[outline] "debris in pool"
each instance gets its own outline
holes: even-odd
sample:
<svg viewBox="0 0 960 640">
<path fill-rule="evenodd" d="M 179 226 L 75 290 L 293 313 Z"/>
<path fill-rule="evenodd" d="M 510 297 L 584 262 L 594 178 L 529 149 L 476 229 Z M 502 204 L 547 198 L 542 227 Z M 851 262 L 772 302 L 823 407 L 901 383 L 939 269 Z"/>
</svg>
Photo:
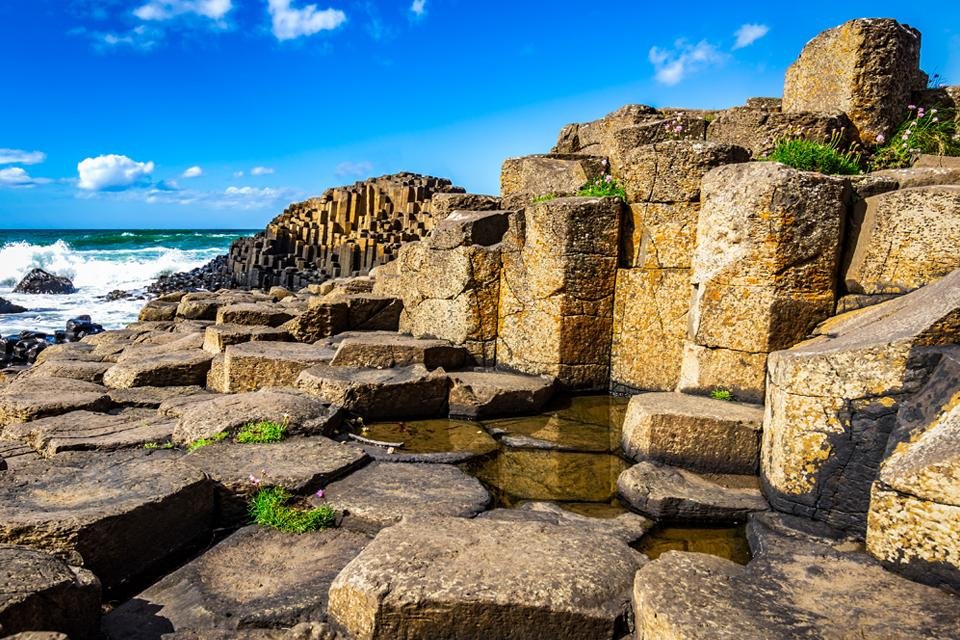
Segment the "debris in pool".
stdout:
<svg viewBox="0 0 960 640">
<path fill-rule="evenodd" d="M 352 433 L 346 434 L 351 438 L 362 443 L 370 445 L 382 447 L 390 449 L 401 448 L 404 446 L 404 442 L 393 442 L 381 441 L 368 438 Z"/>
</svg>

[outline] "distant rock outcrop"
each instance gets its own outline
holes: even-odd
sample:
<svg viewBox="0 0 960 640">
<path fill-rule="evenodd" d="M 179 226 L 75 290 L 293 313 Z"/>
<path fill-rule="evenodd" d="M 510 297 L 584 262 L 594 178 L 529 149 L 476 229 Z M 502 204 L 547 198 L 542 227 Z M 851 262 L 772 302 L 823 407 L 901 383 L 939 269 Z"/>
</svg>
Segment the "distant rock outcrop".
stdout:
<svg viewBox="0 0 960 640">
<path fill-rule="evenodd" d="M 15 304 L 3 298 L 0 298 L 0 315 L 5 314 L 13 314 L 26 312 L 28 310 L 26 308 Z"/>
<path fill-rule="evenodd" d="M 13 291 L 14 293 L 37 294 L 68 294 L 75 293 L 76 289 L 69 278 L 52 274 L 40 268 L 35 268 L 28 273 L 17 285 Z"/>
</svg>

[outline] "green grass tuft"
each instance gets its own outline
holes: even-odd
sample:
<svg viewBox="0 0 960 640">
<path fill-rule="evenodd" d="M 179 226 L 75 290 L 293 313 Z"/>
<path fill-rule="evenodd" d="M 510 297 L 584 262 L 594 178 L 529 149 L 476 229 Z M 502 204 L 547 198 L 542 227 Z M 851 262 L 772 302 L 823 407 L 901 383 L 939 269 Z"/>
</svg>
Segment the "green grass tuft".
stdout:
<svg viewBox="0 0 960 640">
<path fill-rule="evenodd" d="M 609 174 L 596 177 L 581 187 L 577 194 L 578 196 L 587 197 L 615 197 L 626 203 L 627 197 L 625 188 Z"/>
<path fill-rule="evenodd" d="M 559 197 L 556 193 L 548 193 L 546 194 L 540 195 L 533 198 L 532 202 L 535 204 L 546 202 L 553 200 Z"/>
<path fill-rule="evenodd" d="M 189 443 L 186 448 L 189 453 L 199 449 L 222 441 L 226 439 L 227 435 L 224 431 L 209 438 L 202 438 Z"/>
<path fill-rule="evenodd" d="M 285 533 L 294 533 L 299 534 L 332 526 L 335 521 L 335 511 L 327 505 L 306 509 L 289 506 L 288 502 L 292 496 L 285 488 L 277 486 L 265 488 L 258 491 L 251 500 L 249 507 L 249 513 L 254 522 L 261 526 L 273 528 Z"/>
<path fill-rule="evenodd" d="M 155 442 L 148 442 L 143 445 L 143 448 L 148 450 L 169 449 L 175 448 L 172 442 L 163 443 L 163 444 Z"/>
<path fill-rule="evenodd" d="M 712 399 L 724 401 L 733 401 L 734 397 L 732 393 L 728 390 L 724 389 L 715 389 L 710 392 L 710 396 Z"/>
<path fill-rule="evenodd" d="M 772 152 L 762 160 L 779 162 L 800 170 L 817 172 L 830 175 L 855 175 L 861 173 L 860 155 L 852 151 L 841 151 L 838 146 L 838 141 L 835 139 L 826 144 L 803 139 L 789 139 L 780 141 Z"/>
<path fill-rule="evenodd" d="M 287 428 L 287 424 L 270 421 L 260 421 L 262 422 L 250 423 L 243 426 L 234 438 L 235 442 L 243 444 L 251 444 L 274 443 L 283 440 L 286 434 Z"/>
<path fill-rule="evenodd" d="M 954 112 L 950 110 L 933 108 L 928 111 L 921 107 L 911 107 L 911 115 L 899 128 L 889 142 L 878 136 L 877 142 L 880 146 L 876 150 L 870 164 L 871 170 L 903 168 L 910 167 L 921 153 L 942 156 L 960 156 L 960 138 Z"/>
</svg>

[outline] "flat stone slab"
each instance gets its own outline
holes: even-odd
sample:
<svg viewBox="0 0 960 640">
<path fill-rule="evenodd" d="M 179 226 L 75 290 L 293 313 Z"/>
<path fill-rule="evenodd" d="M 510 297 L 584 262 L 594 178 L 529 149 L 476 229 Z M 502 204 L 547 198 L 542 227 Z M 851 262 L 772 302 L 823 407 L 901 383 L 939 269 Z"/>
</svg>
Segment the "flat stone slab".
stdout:
<svg viewBox="0 0 960 640">
<path fill-rule="evenodd" d="M 345 443 L 338 443 L 323 437 L 316 436 L 309 438 L 293 438 L 270 444 L 242 444 L 224 442 L 200 448 L 186 455 L 184 462 L 202 471 L 219 484 L 221 490 L 218 505 L 220 522 L 241 522 L 248 518 L 246 511 L 249 498 L 263 485 L 282 486 L 294 494 L 304 495 L 311 493 L 367 463 L 369 459 L 361 448 Z M 251 476 L 260 482 L 260 487 L 251 480 Z"/>
<path fill-rule="evenodd" d="M 41 364 L 45 362 L 56 360 L 79 361 L 100 362 L 101 358 L 93 353 L 95 345 L 80 342 L 52 345 L 41 351 L 36 360 L 36 364 Z"/>
<path fill-rule="evenodd" d="M 329 591 L 329 616 L 361 640 L 408 638 L 456 638 L 460 640 L 549 638 L 559 640 L 611 640 L 628 635 L 626 616 L 634 574 L 646 559 L 619 539 L 592 531 L 540 522 L 506 522 L 489 519 L 439 518 L 407 521 L 383 530 L 335 579 Z"/>
<path fill-rule="evenodd" d="M 451 389 L 449 397 L 449 411 L 451 416 L 461 416 L 479 419 L 499 416 L 516 415 L 539 412 L 554 394 L 554 379 L 546 376 L 529 376 L 491 371 L 473 371 L 450 373 Z"/>
<path fill-rule="evenodd" d="M 17 468 L 41 459 L 35 450 L 28 445 L 14 440 L 0 440 L 0 467 L 0 471 Z"/>
<path fill-rule="evenodd" d="M 219 308 L 216 315 L 216 324 L 259 325 L 274 327 L 278 327 L 294 317 L 287 309 L 271 303 L 241 303 L 228 305 Z"/>
<path fill-rule="evenodd" d="M 334 349 L 325 344 L 319 345 L 279 342 L 248 342 L 227 347 L 224 353 L 223 392 L 236 392 L 253 391 L 261 388 L 275 386 L 285 386 L 294 387 L 301 372 L 319 364 L 329 363 L 335 353 Z"/>
<path fill-rule="evenodd" d="M 136 451 L 111 453 L 66 453 L 0 474 L 0 542 L 41 548 L 95 572 L 107 590 L 144 573 L 209 532 L 213 507 L 212 483 L 199 471 L 180 462 L 178 453 Z"/>
<path fill-rule="evenodd" d="M 42 456 L 47 457 L 67 451 L 110 451 L 127 448 L 141 447 L 147 443 L 155 442 L 160 443 L 170 441 L 176 422 L 169 418 L 159 416 L 153 411 L 142 409 L 132 409 L 114 415 L 84 411 L 78 411 L 25 423 L 8 426 L 3 433 L 3 438 L 16 440 L 28 445 Z"/>
<path fill-rule="evenodd" d="M 629 544 L 633 544 L 654 528 L 655 523 L 648 518 L 632 513 L 624 513 L 612 518 L 600 518 L 585 516 L 564 509 L 554 503 L 534 501 L 524 503 L 516 508 L 501 508 L 482 513 L 477 517 L 509 522 L 541 522 L 556 525 L 577 528 L 586 531 L 593 531 L 603 535 L 613 536 Z"/>
<path fill-rule="evenodd" d="M 59 415 L 77 410 L 102 411 L 108 409 L 111 403 L 106 388 L 97 384 L 79 380 L 55 378 L 38 378 L 36 379 L 18 379 L 0 389 L 0 426 L 31 421 L 44 417 Z"/>
<path fill-rule="evenodd" d="M 645 393 L 631 397 L 622 432 L 622 446 L 626 455 L 636 460 L 650 460 L 703 472 L 743 474 L 756 474 L 759 470 L 760 437 L 763 420 L 763 406 L 753 405 L 675 393 Z"/>
<path fill-rule="evenodd" d="M 337 405 L 368 420 L 422 417 L 436 417 L 446 413 L 449 380 L 441 368 L 431 372 L 421 365 L 389 369 L 371 369 L 320 365 L 301 372 L 297 382 L 298 388 L 327 402 Z"/>
<path fill-rule="evenodd" d="M 152 331 L 138 339 L 136 343 L 126 347 L 112 359 L 117 363 L 141 360 L 152 356 L 164 356 L 174 352 L 188 352 L 202 347 L 204 334 L 202 330 L 189 332 L 184 334 L 165 331 Z"/>
<path fill-rule="evenodd" d="M 645 461 L 637 464 L 623 472 L 618 479 L 617 483 L 620 496 L 634 508 L 644 514 L 659 520 L 710 522 L 731 522 L 744 521 L 751 512 L 767 510 L 768 506 L 759 489 L 757 476 L 710 474 L 700 474 L 680 468 Z"/>
<path fill-rule="evenodd" d="M 340 343 L 339 347 L 330 364 L 334 366 L 367 367 L 382 369 L 421 364 L 431 370 L 436 368 L 455 369 L 462 367 L 466 360 L 468 353 L 465 348 L 453 345 L 445 340 L 420 338 L 384 331 L 360 332 L 347 334 Z"/>
<path fill-rule="evenodd" d="M 180 386 L 205 384 L 212 356 L 199 348 L 186 351 L 177 351 L 154 355 L 126 359 L 110 368 L 104 375 L 104 385 L 113 388 L 128 388 L 144 386 Z"/>
<path fill-rule="evenodd" d="M 264 341 L 287 341 L 291 339 L 290 333 L 285 330 L 269 326 L 257 325 L 221 324 L 208 327 L 204 334 L 203 349 L 209 353 L 216 354 L 224 352 L 228 346 L 249 342 Z"/>
<path fill-rule="evenodd" d="M 94 637 L 99 627 L 100 609 L 100 584 L 96 577 L 89 571 L 68 566 L 62 561 L 46 553 L 20 546 L 0 544 L 0 635 L 6 637 L 42 629 L 52 632 L 62 632 L 74 638 Z"/>
<path fill-rule="evenodd" d="M 238 531 L 198 558 L 166 577 L 106 616 L 103 626 L 107 638 L 119 640 L 145 640 L 158 638 L 163 634 L 195 631 L 198 638 L 208 638 L 205 632 L 228 631 L 239 629 L 289 627 L 301 622 L 323 620 L 326 614 L 328 588 L 336 576 L 369 542 L 369 538 L 361 534 L 341 529 L 330 529 L 298 535 L 284 534 L 274 530 L 250 526 Z"/>
<path fill-rule="evenodd" d="M 232 433 L 249 423 L 262 421 L 287 422 L 288 435 L 317 435 L 328 434 L 339 426 L 342 418 L 340 410 L 315 398 L 287 389 L 265 389 L 260 391 L 228 395 L 214 395 L 164 403 L 158 411 L 162 414 L 175 416 L 179 419 L 172 439 L 178 443 L 187 443 L 203 438 L 208 438 L 222 432 Z"/>
<path fill-rule="evenodd" d="M 377 529 L 389 526 L 408 516 L 448 516 L 471 517 L 486 509 L 492 499 L 479 481 L 452 465 L 399 463 L 393 464 L 374 462 L 344 478 L 327 486 L 325 490 L 325 502 L 334 508 L 345 512 L 344 525 L 364 530 Z"/>
<path fill-rule="evenodd" d="M 145 387 L 137 387 L 129 389 L 109 389 L 109 397 L 112 403 L 119 406 L 137 408 L 157 408 L 170 399 L 184 397 L 209 395 L 204 388 L 195 385 L 191 386 Z"/>
<path fill-rule="evenodd" d="M 25 378 L 55 378 L 72 379 L 98 383 L 102 382 L 104 373 L 111 367 L 112 363 L 78 360 L 48 360 L 35 366 L 25 374 Z"/>
<path fill-rule="evenodd" d="M 960 632 L 960 597 L 907 580 L 884 570 L 866 554 L 841 550 L 845 545 L 795 533 L 789 536 L 764 536 L 766 550 L 754 547 L 754 559 L 744 566 L 710 555 L 669 551 L 637 572 L 633 601 L 638 638 L 709 638 L 717 640 L 739 640 L 751 638 L 902 640 L 956 638 Z"/>
</svg>

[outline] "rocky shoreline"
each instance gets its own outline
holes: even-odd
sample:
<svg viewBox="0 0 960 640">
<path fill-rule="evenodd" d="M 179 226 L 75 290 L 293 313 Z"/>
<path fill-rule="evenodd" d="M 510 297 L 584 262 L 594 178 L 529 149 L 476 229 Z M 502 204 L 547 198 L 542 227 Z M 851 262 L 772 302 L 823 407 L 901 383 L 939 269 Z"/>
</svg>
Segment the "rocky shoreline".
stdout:
<svg viewBox="0 0 960 640">
<path fill-rule="evenodd" d="M 785 132 L 818 140 L 842 129 L 849 143 L 892 130 L 908 104 L 960 95 L 955 87 L 927 93 L 919 66 L 919 33 L 892 20 L 857 20 L 814 38 L 788 73 L 783 100 L 761 99 L 721 112 L 674 111 L 631 104 L 597 121 L 565 127 L 553 152 L 504 161 L 499 197 L 461 193 L 447 181 L 405 174 L 366 181 L 290 207 L 264 231 L 198 273 L 167 277 L 133 323 L 122 330 L 95 332 L 40 350 L 35 365 L 0 383 L 0 636 L 49 630 L 77 638 L 258 638 L 367 640 L 404 638 L 624 640 L 751 638 L 960 639 L 960 279 L 960 164 L 926 158 L 909 168 L 850 176 L 826 175 L 760 159 Z M 707 535 L 650 542 L 665 527 L 734 531 L 733 539 Z M 816 82 L 836 60 L 874 73 Z"/>
</svg>

